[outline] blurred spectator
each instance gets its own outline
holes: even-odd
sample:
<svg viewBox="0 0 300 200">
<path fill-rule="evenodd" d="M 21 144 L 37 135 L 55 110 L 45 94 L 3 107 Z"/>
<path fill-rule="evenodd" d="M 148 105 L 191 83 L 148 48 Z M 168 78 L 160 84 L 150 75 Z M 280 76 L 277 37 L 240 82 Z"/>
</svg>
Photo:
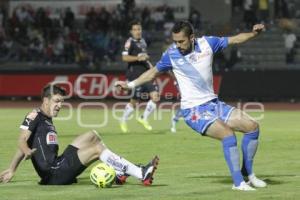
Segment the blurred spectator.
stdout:
<svg viewBox="0 0 300 200">
<path fill-rule="evenodd" d="M 64 48 L 64 57 L 65 57 L 64 59 L 65 63 L 70 64 L 74 63 L 75 59 L 75 50 L 74 43 L 70 37 L 67 37 L 65 41 Z"/>
<path fill-rule="evenodd" d="M 229 69 L 234 67 L 235 65 L 236 64 L 242 60 L 242 55 L 240 51 L 236 45 L 235 45 L 231 47 L 230 54 L 229 58 L 227 62 L 226 67 L 227 68 Z"/>
<path fill-rule="evenodd" d="M 247 29 L 251 29 L 256 22 L 257 22 L 257 18 L 255 12 L 256 14 L 255 7 L 253 1 L 254 0 L 245 0 L 244 3 L 244 22 Z"/>
<path fill-rule="evenodd" d="M 70 29 L 73 28 L 74 24 L 75 17 L 73 12 L 72 11 L 70 7 L 67 7 L 65 12 L 63 18 L 64 27 L 69 27 Z"/>
<path fill-rule="evenodd" d="M 241 10 L 243 10 L 243 0 L 232 0 L 232 6 L 233 12 L 237 12 Z"/>
<path fill-rule="evenodd" d="M 202 18 L 200 12 L 197 10 L 192 8 L 192 9 L 189 16 L 189 20 L 191 24 L 192 24 L 195 29 L 196 32 L 199 32 L 202 28 Z"/>
<path fill-rule="evenodd" d="M 4 39 L 4 40 L 1 48 L 3 53 L 3 55 L 1 59 L 2 62 L 5 62 L 9 60 L 14 61 L 18 61 L 22 60 L 24 53 L 23 49 L 22 49 L 21 45 L 20 45 L 10 37 L 9 36 Z"/>
<path fill-rule="evenodd" d="M 227 60 L 225 56 L 224 52 L 220 51 L 216 53 L 213 58 L 213 70 L 216 71 L 222 71 L 226 68 L 227 64 Z"/>
<path fill-rule="evenodd" d="M 124 20 L 122 16 L 122 13 L 120 8 L 120 4 L 118 4 L 116 9 L 112 11 L 112 13 L 110 17 L 111 17 L 111 26 L 112 30 L 118 34 L 118 35 L 122 35 L 123 31 L 125 34 L 126 24 L 122 22 L 124 21 L 122 20 Z"/>
<path fill-rule="evenodd" d="M 96 19 L 97 21 L 97 29 L 101 30 L 105 33 L 109 32 L 108 31 L 109 25 L 110 14 L 106 9 L 105 7 L 102 7 L 99 14 L 98 15 Z"/>
<path fill-rule="evenodd" d="M 44 50 L 44 62 L 48 65 L 52 64 L 53 62 L 53 44 L 49 42 L 49 43 L 46 44 L 46 48 Z"/>
<path fill-rule="evenodd" d="M 112 32 L 111 32 L 110 36 L 110 40 L 107 48 L 108 49 L 107 54 L 107 55 L 111 62 L 112 61 L 116 61 L 116 55 L 120 54 L 119 53 L 120 48 L 121 50 L 121 44 L 120 40 L 121 41 L 119 37 Z"/>
<path fill-rule="evenodd" d="M 269 20 L 269 0 L 259 0 L 258 5 L 259 15 L 260 19 L 259 19 L 261 23 L 267 23 Z"/>
<path fill-rule="evenodd" d="M 285 33 L 283 35 L 284 41 L 286 52 L 286 63 L 290 64 L 294 63 L 295 48 L 295 44 L 297 40 L 296 35 L 290 30 L 292 29 L 287 29 Z"/>
<path fill-rule="evenodd" d="M 153 11 L 152 11 L 150 16 L 153 21 L 155 25 L 155 30 L 157 30 L 157 31 L 162 29 L 164 21 L 164 16 L 163 7 L 158 7 L 153 9 L 155 10 Z"/>
<path fill-rule="evenodd" d="M 28 54 L 28 58 L 29 56 L 30 61 L 41 61 L 42 56 L 43 58 L 43 53 L 44 47 L 43 42 L 38 39 L 39 38 L 34 38 L 29 45 L 28 52 L 29 50 Z"/>
<path fill-rule="evenodd" d="M 4 27 L 5 15 L 5 13 L 4 8 L 0 7 L 0 27 Z"/>
<path fill-rule="evenodd" d="M 289 13 L 287 1 L 285 0 L 275 0 L 275 17 L 278 18 L 287 18 L 289 17 Z"/>
<path fill-rule="evenodd" d="M 167 21 L 173 21 L 175 20 L 174 13 L 172 8 L 165 4 L 163 7 L 164 9 L 164 20 Z"/>
<path fill-rule="evenodd" d="M 146 5 L 142 11 L 141 17 L 142 21 L 142 26 L 144 30 L 149 30 L 150 28 L 151 21 L 150 14 L 150 10 Z"/>
<path fill-rule="evenodd" d="M 64 58 L 64 50 L 65 46 L 64 39 L 62 36 L 59 36 L 55 41 L 53 47 L 53 62 L 58 63 L 64 63 L 65 59 Z"/>
<path fill-rule="evenodd" d="M 166 21 L 164 24 L 164 37 L 167 38 L 171 38 L 171 32 L 174 25 L 174 22 L 172 21 Z"/>
<path fill-rule="evenodd" d="M 94 64 L 92 60 L 92 56 L 90 52 L 87 48 L 87 47 L 82 44 L 76 44 L 75 49 L 75 59 L 76 63 L 78 63 L 80 67 L 84 68 L 88 68 L 88 66 L 94 67 Z"/>
<path fill-rule="evenodd" d="M 128 15 L 128 14 L 132 12 L 135 8 L 136 4 L 135 5 L 135 0 L 122 0 L 122 2 L 124 9 L 125 13 L 124 13 L 127 17 Z"/>
<path fill-rule="evenodd" d="M 121 47 L 120 43 L 127 34 L 127 26 L 129 19 L 134 18 L 141 19 L 145 30 L 143 36 L 147 41 L 149 45 L 153 39 L 153 31 L 160 30 L 164 30 L 165 36 L 170 36 L 170 30 L 173 25 L 174 17 L 173 9 L 167 5 L 162 5 L 155 7 L 136 7 L 135 0 L 123 0 L 113 9 L 108 9 L 104 7 L 98 9 L 92 7 L 86 14 L 86 17 L 81 24 L 81 19 L 76 19 L 74 14 L 70 7 L 63 8 L 60 16 L 55 15 L 50 17 L 50 13 L 47 8 L 40 7 L 34 10 L 30 5 L 17 7 L 12 13 L 12 17 L 7 20 L 2 18 L 7 17 L 5 12 L 0 7 L 0 57 L 1 61 L 16 62 L 43 62 L 48 65 L 53 64 L 67 64 L 77 63 L 84 67 L 95 67 L 103 62 L 114 62 Z M 201 18 L 200 13 L 194 12 L 195 15 L 191 15 L 191 20 L 197 28 L 201 28 Z"/>
<path fill-rule="evenodd" d="M 94 7 L 92 7 L 90 11 L 86 14 L 85 24 L 85 28 L 86 28 L 91 31 L 96 29 L 97 18 L 97 14 Z"/>
</svg>

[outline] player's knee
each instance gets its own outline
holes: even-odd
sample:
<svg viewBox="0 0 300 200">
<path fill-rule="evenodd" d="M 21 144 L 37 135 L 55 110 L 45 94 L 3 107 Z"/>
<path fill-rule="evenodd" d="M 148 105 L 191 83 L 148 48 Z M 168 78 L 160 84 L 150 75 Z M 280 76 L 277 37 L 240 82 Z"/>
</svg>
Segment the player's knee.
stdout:
<svg viewBox="0 0 300 200">
<path fill-rule="evenodd" d="M 234 134 L 234 130 L 227 126 L 223 128 L 225 129 L 222 131 L 224 136 L 225 137 L 226 137 L 230 136 Z"/>
<path fill-rule="evenodd" d="M 259 129 L 259 124 L 255 121 L 251 120 L 247 127 L 246 133 L 247 132 L 251 132 L 255 131 Z"/>
<path fill-rule="evenodd" d="M 94 147 L 95 147 L 95 151 L 98 156 L 101 155 L 101 154 L 106 148 L 104 144 L 100 142 L 98 143 L 96 143 Z"/>
<path fill-rule="evenodd" d="M 89 138 L 90 137 L 92 142 L 94 143 L 99 142 L 101 142 L 101 138 L 99 134 L 96 130 L 92 130 L 86 134 L 89 134 Z"/>
</svg>

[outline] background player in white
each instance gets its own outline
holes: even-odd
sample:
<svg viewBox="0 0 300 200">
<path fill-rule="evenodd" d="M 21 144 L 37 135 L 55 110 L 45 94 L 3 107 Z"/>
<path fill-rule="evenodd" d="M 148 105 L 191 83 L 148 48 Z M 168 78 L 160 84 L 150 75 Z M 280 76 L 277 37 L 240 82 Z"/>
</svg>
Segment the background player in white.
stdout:
<svg viewBox="0 0 300 200">
<path fill-rule="evenodd" d="M 180 107 L 179 109 L 178 107 L 175 113 L 175 114 L 172 115 L 171 123 L 171 127 L 170 129 L 172 133 L 176 133 L 177 132 L 176 127 L 177 122 L 178 124 L 179 119 L 183 117 L 182 114 Z M 178 85 L 177 81 L 174 81 L 174 84 L 178 90 Z M 173 76 L 175 80 L 175 77 L 172 73 L 172 78 Z"/>
<path fill-rule="evenodd" d="M 219 100 L 213 89 L 213 84 L 212 65 L 214 53 L 223 49 L 230 45 L 243 43 L 260 34 L 264 29 L 264 24 L 257 24 L 253 26 L 252 32 L 242 33 L 229 37 L 211 37 L 204 36 L 200 38 L 195 38 L 192 25 L 188 22 L 184 21 L 180 21 L 175 24 L 172 30 L 172 38 L 174 42 L 163 54 L 161 60 L 157 63 L 155 67 L 150 69 L 138 78 L 128 83 L 123 81 L 116 82 L 116 86 L 127 89 L 133 88 L 153 79 L 162 72 L 172 70 L 177 80 L 181 95 L 181 110 L 186 123 L 189 126 L 201 135 L 210 137 L 222 141 L 224 156 L 230 171 L 234 183 L 231 189 L 247 191 L 256 190 L 250 186 L 258 187 L 266 187 L 266 183 L 256 177 L 253 171 L 253 161 L 258 145 L 259 125 L 245 113 L 239 109 L 230 106 Z M 240 170 L 239 155 L 235 131 L 243 132 L 244 136 L 242 140 L 243 164 L 243 175 Z M 249 181 L 247 185 L 244 179 L 244 174 Z"/>
</svg>

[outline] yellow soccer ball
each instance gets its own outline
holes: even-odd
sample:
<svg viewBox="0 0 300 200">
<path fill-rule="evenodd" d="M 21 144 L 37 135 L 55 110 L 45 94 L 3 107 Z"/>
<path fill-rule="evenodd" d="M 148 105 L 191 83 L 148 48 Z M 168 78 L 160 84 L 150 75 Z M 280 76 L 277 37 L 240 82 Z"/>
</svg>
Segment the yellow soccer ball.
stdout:
<svg viewBox="0 0 300 200">
<path fill-rule="evenodd" d="M 116 173 L 114 169 L 106 164 L 104 163 L 100 163 L 93 167 L 90 173 L 90 179 L 94 185 L 98 187 L 103 188 L 111 187 L 114 182 L 116 177 Z"/>
</svg>

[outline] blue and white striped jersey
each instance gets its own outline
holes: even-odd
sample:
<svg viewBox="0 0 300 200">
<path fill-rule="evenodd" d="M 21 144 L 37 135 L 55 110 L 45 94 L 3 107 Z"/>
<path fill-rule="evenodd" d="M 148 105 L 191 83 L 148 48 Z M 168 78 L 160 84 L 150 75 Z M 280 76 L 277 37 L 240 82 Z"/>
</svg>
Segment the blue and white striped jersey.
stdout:
<svg viewBox="0 0 300 200">
<path fill-rule="evenodd" d="M 212 70 L 213 54 L 227 47 L 228 45 L 228 37 L 223 37 L 203 36 L 203 37 L 195 39 L 195 46 L 194 51 L 186 55 L 182 55 L 174 43 L 165 51 L 160 60 L 157 62 L 156 67 L 160 72 L 165 71 L 172 70 L 176 78 L 178 83 L 181 96 L 181 109 L 191 108 L 195 106 L 200 105 L 213 99 L 217 97 L 213 89 L 213 77 Z"/>
</svg>

